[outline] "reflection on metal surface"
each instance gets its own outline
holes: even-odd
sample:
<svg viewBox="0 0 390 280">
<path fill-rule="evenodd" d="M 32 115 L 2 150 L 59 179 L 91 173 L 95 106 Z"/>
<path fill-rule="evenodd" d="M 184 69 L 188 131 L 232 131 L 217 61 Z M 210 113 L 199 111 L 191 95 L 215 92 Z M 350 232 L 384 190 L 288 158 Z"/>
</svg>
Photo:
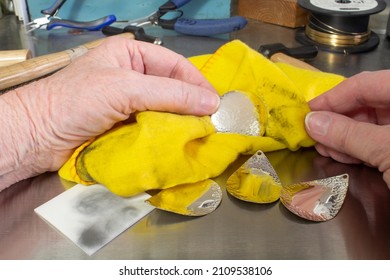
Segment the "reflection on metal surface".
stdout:
<svg viewBox="0 0 390 280">
<path fill-rule="evenodd" d="M 256 203 L 270 203 L 280 199 L 284 206 L 293 213 L 305 219 L 316 221 L 326 221 L 335 217 L 342 206 L 347 192 L 348 186 L 349 176 L 346 174 L 313 181 L 294 184 L 282 187 L 282 183 L 268 159 L 262 151 L 258 151 L 250 158 L 229 177 L 226 183 L 227 191 L 233 196 L 241 200 Z"/>
<path fill-rule="evenodd" d="M 220 204 L 222 197 L 222 192 L 220 186 L 212 180 L 208 179 L 197 183 L 187 184 L 177 186 L 159 191 L 158 193 L 154 195 L 145 202 L 147 202 L 159 209 L 187 216 L 202 216 L 213 212 Z"/>
<path fill-rule="evenodd" d="M 346 173 L 342 175 L 336 176 L 318 180 L 290 185 L 283 188 L 280 199 L 284 206 L 292 212 L 303 218 L 314 221 L 326 221 L 335 217 L 343 205 L 344 199 L 347 193 L 349 177 Z"/>
<path fill-rule="evenodd" d="M 211 116 L 211 120 L 218 132 L 231 133 L 235 133 L 253 136 L 260 136 L 261 132 L 261 124 L 259 120 L 259 114 L 254 103 L 250 99 L 248 96 L 241 92 L 237 91 L 229 91 L 221 97 L 220 105 L 216 113 Z"/>
<path fill-rule="evenodd" d="M 280 180 L 271 164 L 262 151 L 258 151 L 249 159 L 236 171 L 227 179 L 226 186 L 227 190 L 230 194 L 239 199 L 250 202 L 261 203 L 270 203 L 279 199 L 282 188 Z"/>
</svg>

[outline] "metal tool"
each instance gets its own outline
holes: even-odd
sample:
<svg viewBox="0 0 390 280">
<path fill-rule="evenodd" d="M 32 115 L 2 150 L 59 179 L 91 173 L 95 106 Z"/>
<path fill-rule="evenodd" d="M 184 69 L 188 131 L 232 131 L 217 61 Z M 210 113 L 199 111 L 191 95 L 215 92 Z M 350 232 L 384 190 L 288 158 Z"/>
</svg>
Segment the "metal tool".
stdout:
<svg viewBox="0 0 390 280">
<path fill-rule="evenodd" d="M 129 21 L 128 24 L 140 27 L 148 25 L 155 25 L 160 26 L 165 29 L 171 29 L 184 34 L 198 36 L 210 36 L 228 33 L 242 29 L 247 24 L 247 20 L 241 16 L 236 16 L 224 19 L 191 19 L 183 17 L 183 11 L 177 10 L 186 4 L 191 0 L 171 0 L 159 7 L 158 10 L 145 17 Z"/>
<path fill-rule="evenodd" d="M 93 31 L 99 30 L 103 27 L 111 24 L 116 21 L 116 17 L 113 15 L 109 15 L 92 21 L 88 21 L 84 22 L 71 20 L 62 19 L 56 16 L 59 10 L 66 1 L 67 0 L 56 0 L 51 7 L 47 8 L 40 12 L 46 16 L 39 18 L 35 19 L 26 25 L 27 33 L 29 33 L 37 29 L 45 29 L 50 30 L 56 28 L 63 27 Z"/>
<path fill-rule="evenodd" d="M 270 44 L 261 45 L 258 50 L 260 53 L 274 62 L 280 62 L 287 63 L 294 66 L 314 71 L 321 71 L 300 59 L 310 59 L 316 57 L 318 53 L 318 48 L 314 45 L 301 46 L 293 48 L 289 48 L 284 45 L 280 43 L 276 43 Z"/>
<path fill-rule="evenodd" d="M 133 33 L 136 40 L 148 42 L 158 45 L 162 45 L 162 43 L 163 43 L 161 39 L 153 36 L 147 35 L 142 27 L 141 27 L 129 25 L 127 27 L 121 28 L 110 26 L 104 26 L 102 29 L 102 33 L 107 36 L 110 36 L 128 32 Z"/>
<path fill-rule="evenodd" d="M 259 50 L 258 51 L 262 54 L 268 58 L 271 58 L 274 54 L 279 53 L 283 53 L 289 56 L 300 59 L 310 59 L 316 57 L 318 53 L 318 47 L 314 45 L 301 46 L 297 47 L 289 48 L 284 45 L 285 44 L 279 43 L 275 43 L 271 44 L 267 44 L 260 46 Z"/>
</svg>

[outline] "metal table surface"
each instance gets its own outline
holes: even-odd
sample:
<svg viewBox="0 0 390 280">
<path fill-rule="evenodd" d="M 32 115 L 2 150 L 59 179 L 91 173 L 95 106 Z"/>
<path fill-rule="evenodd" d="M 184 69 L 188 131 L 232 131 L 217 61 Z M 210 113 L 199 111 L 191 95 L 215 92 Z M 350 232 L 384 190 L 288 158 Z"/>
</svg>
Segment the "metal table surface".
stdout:
<svg viewBox="0 0 390 280">
<path fill-rule="evenodd" d="M 207 259 L 380 259 L 390 259 L 390 192 L 378 171 L 363 165 L 346 165 L 321 156 L 313 149 L 302 149 L 295 152 L 284 150 L 267 154 L 282 182 L 286 184 L 322 178 L 345 173 L 350 174 L 350 186 L 342 209 L 332 221 L 318 223 L 306 221 L 289 212 L 278 202 L 267 205 L 252 204 L 237 200 L 225 192 L 225 182 L 229 175 L 246 160 L 243 156 L 215 180 L 223 187 L 223 201 L 216 211 L 206 216 L 197 218 L 186 217 L 158 210 L 153 211 L 138 223 L 124 232 L 99 251 L 90 257 L 34 213 L 34 209 L 64 191 L 64 186 L 56 173 L 48 173 L 18 183 L 0 193 L 0 259 Z M 294 40 L 295 30 L 251 20 L 246 28 L 226 38 L 201 38 L 165 33 L 163 37 L 164 45 L 186 56 L 211 53 L 228 40 L 239 39 L 256 49 L 262 44 L 280 42 L 290 46 L 298 45 Z M 41 30 L 29 36 L 24 35 L 22 26 L 11 16 L 0 18 L 0 49 L 30 48 L 37 55 L 63 50 L 103 36 L 98 32 L 75 34 L 65 30 L 45 31 Z M 363 70 L 374 70 L 390 68 L 390 43 L 380 34 L 381 42 L 375 51 L 353 55 L 346 55 L 322 52 L 310 63 L 322 70 L 350 76 Z"/>
</svg>

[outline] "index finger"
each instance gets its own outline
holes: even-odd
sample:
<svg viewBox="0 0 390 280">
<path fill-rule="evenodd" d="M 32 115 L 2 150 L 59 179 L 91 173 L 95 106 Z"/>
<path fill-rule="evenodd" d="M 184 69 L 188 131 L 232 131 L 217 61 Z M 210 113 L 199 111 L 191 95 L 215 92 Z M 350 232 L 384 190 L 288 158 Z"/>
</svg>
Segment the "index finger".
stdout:
<svg viewBox="0 0 390 280">
<path fill-rule="evenodd" d="M 385 108 L 390 107 L 390 70 L 381 70 L 383 71 L 366 72 L 362 72 L 343 81 L 332 89 L 312 100 L 309 103 L 310 108 L 315 111 L 322 110 L 331 111 L 339 113 L 346 113 L 362 107 Z"/>
<path fill-rule="evenodd" d="M 119 37 L 113 38 L 105 42 L 105 48 L 106 52 L 116 52 L 116 56 L 118 64 L 132 69 L 143 74 L 172 78 L 183 81 L 188 83 L 206 88 L 215 92 L 215 90 L 212 86 L 196 67 L 187 59 L 183 56 L 164 47 L 144 42 L 134 40 L 130 40 Z M 126 50 L 121 49 L 121 45 Z"/>
</svg>

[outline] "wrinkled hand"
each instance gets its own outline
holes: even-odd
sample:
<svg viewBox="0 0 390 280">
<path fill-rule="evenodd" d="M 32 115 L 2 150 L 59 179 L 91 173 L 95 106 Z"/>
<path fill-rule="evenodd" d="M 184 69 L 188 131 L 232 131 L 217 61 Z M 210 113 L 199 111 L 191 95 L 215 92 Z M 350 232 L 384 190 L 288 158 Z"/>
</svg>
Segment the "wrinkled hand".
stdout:
<svg viewBox="0 0 390 280">
<path fill-rule="evenodd" d="M 25 163 L 36 160 L 36 166 L 32 166 L 34 175 L 51 170 L 58 170 L 71 154 L 75 148 L 87 140 L 103 133 L 112 127 L 118 122 L 128 119 L 130 114 L 137 111 L 152 110 L 173 112 L 182 114 L 207 115 L 215 112 L 219 104 L 219 98 L 216 92 L 196 68 L 184 57 L 159 46 L 119 37 L 113 37 L 108 39 L 101 45 L 79 58 L 62 70 L 46 78 L 17 89 L 2 96 L 4 104 L 9 104 L 17 113 L 19 119 L 29 120 L 23 122 L 23 132 L 18 134 L 14 149 L 18 149 L 16 157 Z M 23 174 L 20 178 L 32 175 Z M 25 156 L 30 158 L 26 161 Z"/>
<path fill-rule="evenodd" d="M 306 118 L 306 127 L 307 131 L 312 138 L 317 141 L 316 148 L 319 153 L 324 156 L 331 157 L 336 160 L 345 163 L 364 163 L 371 166 L 377 167 L 383 174 L 384 179 L 390 188 L 390 71 L 388 70 L 373 72 L 364 72 L 347 79 L 334 88 L 309 102 L 309 105 L 313 112 L 309 113 Z"/>
</svg>

